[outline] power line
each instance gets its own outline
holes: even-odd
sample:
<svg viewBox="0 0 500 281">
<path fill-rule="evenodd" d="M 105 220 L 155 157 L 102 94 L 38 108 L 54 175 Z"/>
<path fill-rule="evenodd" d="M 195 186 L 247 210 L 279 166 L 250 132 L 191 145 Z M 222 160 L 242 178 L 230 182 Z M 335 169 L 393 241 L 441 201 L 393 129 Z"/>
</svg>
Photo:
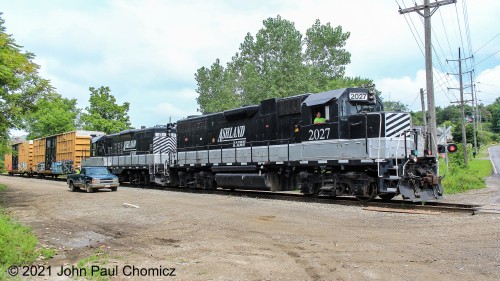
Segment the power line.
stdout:
<svg viewBox="0 0 500 281">
<path fill-rule="evenodd" d="M 411 22 L 411 27 L 405 14 L 403 14 L 403 15 L 408 26 L 419 48 L 423 57 L 425 57 L 424 51 L 422 49 L 421 45 L 425 45 L 424 44 L 417 30 L 413 21 L 409 15 L 408 17 Z M 402 9 L 398 2 L 395 0 L 400 10 Z M 407 8 L 403 0 L 402 1 L 403 5 L 405 9 Z M 418 39 L 417 41 L 417 36 L 414 34 L 416 33 L 418 35 Z M 413 31 L 415 28 L 415 33 Z M 412 27 L 413 25 L 413 29 Z M 419 42 L 420 40 L 420 44 Z"/>
<path fill-rule="evenodd" d="M 494 37 L 489 40 L 477 50 L 473 53 L 473 55 L 477 53 L 479 51 L 489 43 L 493 40 L 500 35 L 500 33 L 497 33 Z"/>
<path fill-rule="evenodd" d="M 442 16 L 441 10 L 439 10 L 439 12 L 443 28 L 448 45 L 450 53 L 451 54 L 453 53 L 451 48 L 450 41 L 449 41 L 447 29 Z"/>
<path fill-rule="evenodd" d="M 481 83 L 479 84 L 484 85 L 496 87 L 500 87 L 500 86 L 496 85 L 494 85 L 486 83 L 480 82 L 479 81 L 476 83 Z"/>
<path fill-rule="evenodd" d="M 474 65 L 474 67 L 478 65 L 491 57 L 495 55 L 499 52 L 500 52 L 500 49 L 498 50 L 494 53 L 482 60 Z"/>
</svg>

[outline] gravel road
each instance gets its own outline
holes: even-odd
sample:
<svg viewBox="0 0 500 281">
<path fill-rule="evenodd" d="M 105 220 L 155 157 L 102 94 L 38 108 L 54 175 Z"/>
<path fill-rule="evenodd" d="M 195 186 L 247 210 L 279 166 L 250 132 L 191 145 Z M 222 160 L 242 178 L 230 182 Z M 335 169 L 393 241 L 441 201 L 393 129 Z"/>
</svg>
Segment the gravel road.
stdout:
<svg viewBox="0 0 500 281">
<path fill-rule="evenodd" d="M 117 270 L 111 280 L 452 280 L 496 280 L 500 274 L 500 214 L 469 215 L 444 213 L 416 214 L 384 213 L 364 210 L 360 207 L 316 204 L 215 195 L 208 195 L 128 188 L 122 188 L 115 192 L 100 191 L 96 193 L 70 192 L 65 183 L 27 178 L 0 176 L 0 183 L 8 185 L 8 189 L 0 194 L 0 199 L 7 213 L 32 228 L 42 244 L 57 249 L 57 255 L 44 266 L 70 268 L 80 260 L 95 254 L 98 248 L 107 258 L 107 263 L 101 268 Z M 149 276 L 127 276 L 133 267 L 139 269 L 175 269 L 174 276 L 152 276 L 154 271 L 148 272 Z M 53 271 L 51 276 L 34 280 L 72 280 L 66 276 L 57 277 Z"/>
</svg>

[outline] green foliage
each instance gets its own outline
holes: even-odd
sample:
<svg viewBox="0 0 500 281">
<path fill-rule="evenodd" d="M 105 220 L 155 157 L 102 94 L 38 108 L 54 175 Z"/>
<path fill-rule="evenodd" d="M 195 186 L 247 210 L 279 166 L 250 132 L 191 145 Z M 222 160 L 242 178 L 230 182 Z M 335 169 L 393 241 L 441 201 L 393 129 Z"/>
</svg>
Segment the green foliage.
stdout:
<svg viewBox="0 0 500 281">
<path fill-rule="evenodd" d="M 30 228 L 24 226 L 5 215 L 2 209 L 0 207 L 0 280 L 7 280 L 9 277 L 6 272 L 8 267 L 13 265 L 18 266 L 25 266 L 32 265 L 40 254 L 44 259 L 51 259 L 55 254 L 55 250 L 46 248 L 37 249 L 38 240 Z M 5 190 L 6 186 L 0 183 L 0 192 Z"/>
<path fill-rule="evenodd" d="M 319 91 L 326 90 L 325 87 L 332 79 L 339 79 L 343 77 L 345 72 L 345 65 L 350 63 L 350 53 L 343 49 L 347 40 L 350 36 L 350 32 L 342 33 L 342 26 L 332 27 L 329 22 L 323 26 L 318 18 L 314 25 L 306 31 L 306 36 L 304 42 L 305 47 L 304 62 L 307 67 L 308 74 L 307 79 L 309 83 L 308 91 Z"/>
<path fill-rule="evenodd" d="M 484 108 L 480 108 L 485 121 L 489 123 L 492 131 L 496 133 L 500 133 L 500 98 L 496 98 L 495 102 L 489 105 Z"/>
<path fill-rule="evenodd" d="M 93 87 L 88 88 L 91 93 L 89 103 L 90 101 L 90 106 L 85 108 L 87 112 L 82 114 L 81 121 L 83 124 L 83 129 L 86 130 L 102 131 L 108 134 L 122 131 L 130 128 L 130 120 L 128 115 L 129 105 L 128 101 L 121 105 L 117 105 L 115 97 L 111 95 L 109 87 L 102 86 L 97 89 Z"/>
<path fill-rule="evenodd" d="M 400 112 L 405 112 L 409 111 L 409 110 L 408 106 L 398 101 L 383 101 L 385 111 Z"/>
<path fill-rule="evenodd" d="M 444 159 L 440 159 L 440 168 L 441 174 L 445 174 L 445 177 L 442 182 L 443 187 L 445 194 L 451 194 L 463 192 L 473 189 L 478 189 L 486 187 L 485 178 L 491 175 L 492 169 L 491 163 L 489 160 L 474 158 L 472 157 L 472 153 L 469 153 L 469 165 L 465 167 L 463 159 L 463 151 L 462 146 L 458 143 L 458 151 L 455 153 L 448 153 L 449 161 L 449 169 L 447 172 Z"/>
<path fill-rule="evenodd" d="M 329 80 L 327 84 L 324 88 L 319 89 L 316 91 L 308 91 L 311 92 L 318 92 L 333 89 L 337 89 L 351 87 L 360 87 L 369 88 L 373 90 L 379 95 L 381 94 L 375 90 L 372 86 L 373 86 L 373 81 L 369 79 L 365 78 L 357 77 L 339 77 L 341 78 L 337 78 Z"/>
<path fill-rule="evenodd" d="M 46 260 L 50 259 L 54 257 L 56 253 L 56 251 L 55 249 L 47 248 L 42 248 L 40 251 L 40 255 Z"/>
<path fill-rule="evenodd" d="M 86 280 L 94 280 L 103 281 L 108 280 L 110 279 L 106 276 L 101 276 L 99 272 L 97 272 L 93 274 L 91 269 L 93 265 L 99 265 L 100 267 L 104 267 L 108 262 L 108 256 L 101 251 L 103 250 L 97 249 L 94 254 L 81 260 L 77 263 L 77 267 L 81 269 L 85 269 L 86 276 L 85 277 Z"/>
<path fill-rule="evenodd" d="M 33 139 L 57 134 L 75 130 L 77 127 L 78 117 L 80 110 L 76 106 L 77 100 L 64 98 L 56 93 L 52 93 L 37 101 L 37 110 L 30 114 L 27 114 L 25 119 L 26 124 L 25 128 L 28 133 L 27 139 Z"/>
<path fill-rule="evenodd" d="M 48 81 L 39 77 L 38 72 L 39 66 L 33 62 L 34 55 L 31 53 L 23 53 L 20 46 L 16 43 L 12 36 L 6 33 L 5 22 L 0 16 L 0 113 L 0 145 L 4 146 L 8 138 L 7 131 L 11 128 L 22 128 L 22 118 L 26 112 L 33 111 L 36 107 L 36 102 L 38 98 L 53 90 Z"/>
<path fill-rule="evenodd" d="M 217 59 L 210 69 L 203 67 L 197 70 L 196 79 L 198 82 L 198 92 L 202 92 L 205 93 L 197 98 L 198 103 L 204 105 L 204 112 L 215 112 L 230 109 L 239 106 L 241 102 L 240 98 L 233 90 L 235 87 L 233 72 L 229 69 L 225 70 L 223 66 L 220 65 L 220 61 Z"/>
<path fill-rule="evenodd" d="M 442 182 L 443 187 L 445 194 L 452 194 L 465 192 L 472 189 L 478 189 L 485 188 L 485 180 L 473 174 L 469 174 L 470 169 L 466 169 L 466 171 L 462 171 L 462 173 L 453 174 L 444 178 Z"/>
<path fill-rule="evenodd" d="M 38 242 L 36 237 L 32 233 L 31 229 L 21 225 L 3 214 L 3 211 L 0 210 L 0 280 L 6 280 L 7 276 L 6 271 L 9 266 L 14 265 L 30 265 L 34 262 L 38 255 L 36 248 Z M 0 185 L 1 189 L 5 187 Z"/>
<path fill-rule="evenodd" d="M 254 38 L 249 32 L 241 44 L 239 50 L 225 68 L 221 65 L 218 58 L 210 68 L 203 67 L 197 70 L 195 77 L 198 87 L 196 91 L 199 95 L 197 101 L 202 112 L 217 112 L 244 105 L 257 104 L 264 99 L 285 97 L 310 92 L 318 92 L 335 88 L 365 84 L 371 80 L 358 78 L 344 78 L 345 65 L 350 62 L 350 53 L 343 49 L 350 34 L 343 32 L 340 26 L 334 28 L 328 23 L 323 26 L 318 19 L 313 26 L 307 30 L 305 38 L 296 29 L 293 22 L 283 19 L 279 15 L 275 18 L 269 18 L 263 21 L 264 27 L 258 31 Z"/>
<path fill-rule="evenodd" d="M 240 46 L 240 56 L 233 59 L 234 68 L 242 72 L 238 79 L 239 83 L 238 87 L 241 91 L 242 100 L 243 104 L 258 104 L 261 100 L 276 97 L 283 97 L 303 92 L 303 82 L 305 74 L 305 69 L 302 63 L 302 35 L 295 28 L 293 23 L 278 16 L 277 18 L 269 18 L 263 22 L 264 27 L 258 31 L 254 39 L 249 32 Z"/>
</svg>

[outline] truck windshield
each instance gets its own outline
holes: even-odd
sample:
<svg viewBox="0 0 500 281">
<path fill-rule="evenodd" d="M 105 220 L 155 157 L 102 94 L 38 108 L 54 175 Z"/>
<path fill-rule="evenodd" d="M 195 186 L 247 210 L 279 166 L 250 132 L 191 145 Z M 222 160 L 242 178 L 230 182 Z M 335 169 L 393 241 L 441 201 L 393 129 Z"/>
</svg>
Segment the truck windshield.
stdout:
<svg viewBox="0 0 500 281">
<path fill-rule="evenodd" d="M 100 175 L 107 175 L 111 173 L 105 168 L 103 167 L 101 168 L 87 168 L 87 174 Z"/>
</svg>

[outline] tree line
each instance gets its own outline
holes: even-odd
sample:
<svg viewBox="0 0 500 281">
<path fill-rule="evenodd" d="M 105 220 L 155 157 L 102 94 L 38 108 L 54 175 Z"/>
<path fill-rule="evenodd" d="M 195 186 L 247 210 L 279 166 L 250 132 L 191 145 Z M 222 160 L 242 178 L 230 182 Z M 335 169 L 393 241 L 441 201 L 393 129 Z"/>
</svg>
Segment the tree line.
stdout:
<svg viewBox="0 0 500 281">
<path fill-rule="evenodd" d="M 350 63 L 351 54 L 345 49 L 346 42 L 350 36 L 350 32 L 344 32 L 341 26 L 333 27 L 330 23 L 322 24 L 319 19 L 307 30 L 305 35 L 301 34 L 295 27 L 294 23 L 279 16 L 275 18 L 269 18 L 263 21 L 263 26 L 254 36 L 250 33 L 246 34 L 238 50 L 229 62 L 224 65 L 218 57 L 211 66 L 199 68 L 195 75 L 197 87 L 199 110 L 204 113 L 219 112 L 244 105 L 257 104 L 263 100 L 271 98 L 280 98 L 307 93 L 315 93 L 345 87 L 367 85 L 373 85 L 373 80 L 366 78 L 345 76 L 345 66 Z"/>
</svg>

